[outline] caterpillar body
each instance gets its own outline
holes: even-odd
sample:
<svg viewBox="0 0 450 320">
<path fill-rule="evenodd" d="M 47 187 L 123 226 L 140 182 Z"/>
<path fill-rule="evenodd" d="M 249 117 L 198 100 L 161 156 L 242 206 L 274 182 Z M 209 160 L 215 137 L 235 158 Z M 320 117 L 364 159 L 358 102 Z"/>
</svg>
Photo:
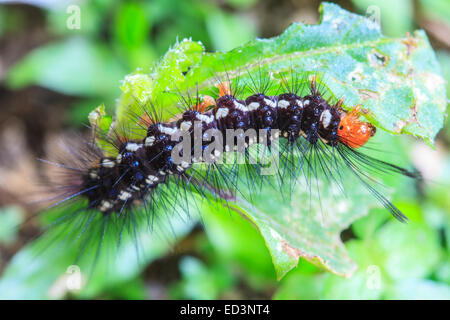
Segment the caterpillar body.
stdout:
<svg viewBox="0 0 450 320">
<path fill-rule="evenodd" d="M 359 105 L 348 112 L 342 108 L 343 98 L 331 104 L 317 84 L 317 77 L 313 76 L 308 81 L 309 92 L 301 94 L 299 85 L 283 85 L 278 89 L 285 92 L 275 95 L 266 95 L 265 90 L 254 90 L 253 94 L 241 99 L 231 89 L 229 80 L 218 84 L 219 94 L 217 100 L 209 96 L 197 96 L 193 104 L 190 99 L 184 100 L 188 108 L 172 121 L 164 122 L 159 119 L 153 105 L 145 109 L 144 115 L 135 116 L 137 123 L 147 131 L 141 139 L 128 139 L 117 132 L 108 141 L 117 149 L 117 156 L 106 156 L 98 149 L 88 152 L 89 156 L 81 161 L 84 165 L 75 169 L 68 164 L 61 165 L 67 169 L 71 170 L 68 190 L 58 205 L 79 197 L 87 199 L 88 204 L 86 209 L 98 212 L 105 217 L 114 216 L 118 217 L 125 216 L 137 206 L 144 206 L 150 216 L 154 207 L 165 201 L 160 189 L 171 180 L 182 186 L 183 192 L 199 191 L 203 196 L 208 186 L 220 196 L 222 189 L 228 189 L 234 194 L 239 192 L 235 178 L 239 170 L 233 165 L 231 169 L 221 169 L 220 159 L 224 153 L 237 150 L 241 139 L 241 152 L 248 158 L 251 145 L 265 140 L 268 149 L 272 151 L 274 141 L 283 140 L 284 144 L 280 158 L 284 172 L 281 176 L 281 183 L 286 183 L 286 173 L 295 180 L 298 175 L 317 175 L 320 169 L 328 179 L 338 183 L 343 169 L 350 170 L 377 199 L 400 221 L 406 221 L 407 217 L 371 185 L 373 172 L 393 172 L 419 179 L 419 174 L 371 157 L 358 150 L 375 134 L 376 129 L 372 124 L 359 120 L 362 110 Z M 247 165 L 247 180 L 263 180 L 263 175 L 251 171 L 261 167 L 253 164 Z M 209 173 L 201 175 L 196 167 L 207 164 Z M 230 143 L 225 144 L 216 137 L 229 137 L 233 133 Z M 298 159 L 291 158 L 294 149 L 298 152 Z M 253 136 L 245 135 L 250 129 L 257 133 Z M 318 156 L 319 160 L 311 160 L 311 154 Z"/>
</svg>

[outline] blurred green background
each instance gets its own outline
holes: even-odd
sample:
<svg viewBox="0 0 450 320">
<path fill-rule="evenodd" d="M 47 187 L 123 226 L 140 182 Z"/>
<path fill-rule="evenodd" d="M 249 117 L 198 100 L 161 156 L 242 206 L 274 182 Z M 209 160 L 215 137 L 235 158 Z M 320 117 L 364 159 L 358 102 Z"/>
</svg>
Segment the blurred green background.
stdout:
<svg viewBox="0 0 450 320">
<path fill-rule="evenodd" d="M 0 201 L 0 282 L 17 297 L 155 299 L 271 299 L 412 299 L 433 298 L 450 299 L 450 202 L 449 191 L 450 165 L 450 126 L 446 126 L 437 137 L 435 150 L 416 140 L 401 137 L 395 148 L 421 170 L 429 181 L 396 195 L 395 202 L 412 220 L 406 227 L 391 219 L 384 210 L 374 209 L 368 216 L 357 221 L 341 235 L 351 256 L 359 264 L 359 269 L 351 279 L 345 279 L 319 269 L 304 260 L 281 281 L 277 281 L 269 253 L 255 228 L 238 216 L 207 215 L 207 234 L 200 225 L 189 226 L 174 247 L 164 245 L 151 254 L 142 270 L 126 270 L 119 279 L 98 282 L 93 291 L 69 292 L 60 288 L 58 280 L 51 279 L 52 270 L 42 270 L 41 278 L 50 280 L 33 279 L 15 282 L 2 275 L 11 258 L 38 232 L 38 223 L 32 219 L 17 230 L 13 227 L 35 213 L 38 207 L 30 205 L 28 196 L 36 191 L 36 182 L 44 173 L 36 158 L 48 158 L 57 139 L 74 131 L 86 132 L 87 114 L 102 102 L 113 114 L 115 100 L 120 94 L 119 85 L 124 76 L 137 68 L 147 69 L 154 65 L 173 43 L 186 37 L 201 41 L 208 51 L 228 50 L 256 37 L 271 37 L 279 34 L 293 21 L 317 23 L 320 1 L 234 0 L 70 1 L 30 0 L 11 3 L 0 2 Z M 447 81 L 450 77 L 450 2 L 446 0 L 398 1 L 353 0 L 336 2 L 342 7 L 353 12 L 364 14 L 378 8 L 384 33 L 390 36 L 401 36 L 418 28 L 425 29 L 436 52 Z M 70 18 L 80 9 L 80 27 Z M 18 289 L 19 282 L 24 288 Z"/>
</svg>

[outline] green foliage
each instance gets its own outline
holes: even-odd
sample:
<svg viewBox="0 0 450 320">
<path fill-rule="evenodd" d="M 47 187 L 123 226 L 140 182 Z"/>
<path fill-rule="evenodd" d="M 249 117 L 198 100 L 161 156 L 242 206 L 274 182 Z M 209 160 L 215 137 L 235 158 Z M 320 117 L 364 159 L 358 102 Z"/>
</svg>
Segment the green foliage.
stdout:
<svg viewBox="0 0 450 320">
<path fill-rule="evenodd" d="M 0 208 L 0 245 L 5 244 L 12 243 L 16 239 L 17 235 L 17 227 L 22 222 L 23 218 L 22 216 L 23 214 L 20 208 L 13 206 L 5 207 Z"/>
<path fill-rule="evenodd" d="M 136 234 L 125 232 L 121 235 L 120 246 L 118 242 L 120 229 L 114 229 L 114 224 L 111 220 L 103 234 L 105 226 L 103 217 L 99 215 L 91 216 L 91 221 L 80 230 L 79 226 L 87 222 L 84 216 L 77 216 L 72 224 L 65 224 L 60 227 L 56 225 L 47 234 L 40 237 L 20 250 L 12 259 L 0 280 L 0 299 L 59 299 L 71 294 L 83 298 L 93 298 L 105 290 L 119 286 L 137 276 L 144 266 L 166 254 L 173 246 L 177 239 L 185 236 L 197 222 L 195 215 L 187 221 L 174 218 L 169 221 L 163 212 L 156 212 L 151 225 L 145 218 L 137 217 Z M 74 264 L 79 269 L 81 278 L 81 290 L 73 289 L 68 285 L 71 275 L 71 268 Z M 63 208 L 58 208 L 49 213 L 60 218 Z M 47 215 L 47 220 L 55 221 Z M 87 242 L 83 240 L 93 240 Z"/>
<path fill-rule="evenodd" d="M 203 94 L 214 86 L 216 74 L 234 76 L 242 70 L 242 81 L 249 80 L 244 72 L 276 71 L 272 80 L 276 82 L 291 69 L 317 72 L 322 82 L 335 97 L 345 96 L 345 108 L 361 102 L 368 111 L 367 120 L 394 134 L 404 133 L 419 136 L 431 144 L 442 125 L 446 107 L 445 84 L 434 54 L 423 30 L 404 38 L 404 31 L 412 29 L 411 14 L 396 15 L 393 2 L 380 1 L 382 26 L 388 34 L 399 38 L 385 38 L 376 25 L 364 17 L 352 14 L 332 4 L 323 4 L 321 22 L 317 25 L 292 24 L 280 37 L 254 40 L 237 48 L 257 35 L 254 27 L 240 15 L 225 11 L 208 2 L 172 0 L 113 2 L 95 0 L 82 5 L 83 17 L 81 30 L 72 31 L 65 28 L 65 16 L 52 10 L 46 13 L 51 31 L 62 39 L 37 48 L 9 70 L 5 81 L 11 89 L 36 84 L 61 92 L 87 98 L 75 107 L 71 117 L 85 120 L 94 103 L 106 102 L 90 114 L 89 119 L 106 130 L 113 120 L 104 105 L 111 111 L 118 93 L 119 81 L 129 69 L 142 68 L 125 77 L 120 86 L 122 92 L 115 113 L 121 124 L 134 127 L 125 116 L 129 109 L 139 110 L 134 97 L 144 104 L 149 96 L 163 109 L 166 117 L 175 111 L 176 90 L 193 94 L 198 87 Z M 336 197 L 336 190 L 320 179 L 321 200 L 299 183 L 289 198 L 282 198 L 278 191 L 268 187 L 254 197 L 252 206 L 244 198 L 231 203 L 232 211 L 216 203 L 202 203 L 201 214 L 206 233 L 195 237 L 194 254 L 182 255 L 179 264 L 180 278 L 170 283 L 167 297 L 201 299 L 249 297 L 249 292 L 280 299 L 377 299 L 450 298 L 450 215 L 447 188 L 430 185 L 420 202 L 412 184 L 387 176 L 388 184 L 401 193 L 393 196 L 397 204 L 410 216 L 411 224 L 402 225 L 391 219 L 384 210 L 371 208 L 377 205 L 371 195 L 352 187 L 352 180 L 346 180 L 348 195 Z M 61 298 L 69 296 L 79 298 L 144 298 L 153 296 L 153 289 L 148 289 L 142 270 L 157 259 L 173 254 L 173 242 L 182 240 L 197 222 L 197 217 L 182 222 L 164 212 L 158 212 L 162 224 L 171 223 L 173 237 L 168 240 L 143 225 L 138 230 L 142 251 L 138 262 L 133 237 L 125 237 L 113 261 L 106 250 L 99 259 L 96 273 L 90 277 L 89 264 L 81 264 L 81 273 L 87 282 L 81 291 L 67 291 L 67 267 L 75 262 L 79 245 L 47 247 L 47 239 L 39 239 L 18 252 L 0 277 L 0 298 Z M 376 144 L 390 147 L 402 163 L 408 163 L 411 141 L 401 145 L 398 138 L 377 133 Z M 1 210 L 0 227 L 8 228 L 16 215 Z M 254 0 L 228 0 L 232 8 L 250 8 Z M 434 12 L 445 18 L 446 1 L 433 1 Z M 354 236 L 344 244 L 339 234 L 349 227 Z M 395 6 L 408 13 L 411 8 L 411 1 L 399 1 Z M 447 75 L 448 53 L 439 53 L 439 58 Z M 450 173 L 450 159 L 441 175 L 448 181 Z M 356 6 L 364 13 L 367 1 L 355 1 Z M 168 47 L 176 37 L 196 40 L 180 40 L 167 52 Z M 116 243 L 107 239 L 105 247 L 114 250 Z M 391 152 L 376 157 L 393 161 Z M 155 59 L 166 52 L 163 59 L 155 66 Z M 102 28 L 112 36 L 105 41 Z M 0 34 L 7 27 L 0 22 Z M 14 237 L 7 232 L 0 232 L 8 238 Z M 204 53 L 218 49 L 224 52 Z"/>
<path fill-rule="evenodd" d="M 365 229 L 361 236 L 346 243 L 346 247 L 351 257 L 358 263 L 359 269 L 349 280 L 330 274 L 317 273 L 311 274 L 299 268 L 291 272 L 283 281 L 275 294 L 274 298 L 283 299 L 289 297 L 307 299 L 437 299 L 448 299 L 450 291 L 450 286 L 433 275 L 437 272 L 446 273 L 447 264 L 439 265 L 440 261 L 448 261 L 448 254 L 446 257 L 439 243 L 437 233 L 423 221 L 423 213 L 418 205 L 409 205 L 410 212 L 417 209 L 417 216 L 407 225 L 400 225 L 393 220 L 386 223 L 373 223 L 380 220 L 380 213 L 377 209 L 368 216 L 361 219 L 351 228 L 358 234 L 357 230 Z M 420 246 L 412 246 L 411 243 L 420 243 Z"/>
<path fill-rule="evenodd" d="M 100 94 L 106 96 L 117 93 L 117 89 L 113 89 L 119 82 L 124 73 L 122 67 L 115 62 L 109 55 L 106 46 L 89 41 L 84 38 L 72 38 L 65 41 L 53 43 L 36 49 L 25 58 L 15 67 L 8 74 L 7 81 L 12 89 L 23 87 L 32 84 L 36 84 L 61 92 L 74 95 L 96 95 Z"/>
<path fill-rule="evenodd" d="M 450 16 L 450 3 L 445 0 L 420 0 L 420 7 L 423 11 L 423 14 L 429 19 L 433 19 L 439 22 L 447 23 Z"/>
<path fill-rule="evenodd" d="M 55 8 L 44 12 L 50 35 L 56 39 L 38 47 L 30 52 L 8 70 L 4 79 L 7 86 L 14 90 L 31 85 L 39 85 L 63 93 L 78 96 L 84 100 L 73 103 L 69 123 L 78 126 L 84 123 L 93 106 L 104 103 L 110 113 L 114 110 L 114 104 L 119 92 L 120 81 L 129 70 L 140 68 L 145 70 L 154 65 L 157 60 L 177 38 L 191 37 L 202 41 L 209 50 L 228 50 L 256 36 L 255 29 L 248 20 L 239 15 L 223 11 L 215 4 L 206 2 L 177 0 L 132 1 L 115 1 L 94 0 L 77 3 L 81 11 L 80 29 L 69 29 L 66 25 L 69 14 L 65 12 L 65 7 L 54 3 Z M 21 11 L 0 6 L 0 32 L 16 32 L 25 22 L 27 18 Z M 234 6 L 245 6 L 252 1 L 235 1 Z M 233 36 L 237 31 L 240 36 Z M 92 107 L 86 108 L 87 102 Z M 234 26 L 234 31 L 229 28 Z"/>
<path fill-rule="evenodd" d="M 360 12 L 365 13 L 367 17 L 377 18 L 380 20 L 382 27 L 386 34 L 390 36 L 403 36 L 407 31 L 411 31 L 413 28 L 412 24 L 413 10 L 413 2 L 410 0 L 399 0 L 395 1 L 383 0 L 372 1 L 368 0 L 352 0 L 352 1 Z"/>
<path fill-rule="evenodd" d="M 189 256 L 183 258 L 180 263 L 180 269 L 182 276 L 182 280 L 177 285 L 172 288 L 172 297 L 176 299 L 184 298 L 191 299 L 217 299 L 220 297 L 220 293 L 232 285 L 233 279 L 230 273 L 228 273 L 224 265 L 216 264 L 209 267 L 209 268 L 196 258 L 190 257 Z"/>
</svg>

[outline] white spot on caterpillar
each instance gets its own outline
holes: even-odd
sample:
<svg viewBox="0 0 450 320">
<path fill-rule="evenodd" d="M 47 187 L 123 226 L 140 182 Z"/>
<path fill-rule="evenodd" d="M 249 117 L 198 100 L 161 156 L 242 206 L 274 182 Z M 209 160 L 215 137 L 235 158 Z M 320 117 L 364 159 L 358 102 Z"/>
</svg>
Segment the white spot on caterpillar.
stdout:
<svg viewBox="0 0 450 320">
<path fill-rule="evenodd" d="M 131 188 L 137 191 L 140 191 L 140 188 L 134 185 L 131 187 Z"/>
<path fill-rule="evenodd" d="M 158 128 L 162 133 L 167 134 L 171 136 L 175 134 L 178 130 L 177 128 L 165 127 L 161 125 L 160 124 Z"/>
<path fill-rule="evenodd" d="M 183 166 L 178 165 L 177 168 L 178 171 L 182 172 L 186 169 L 182 167 Z"/>
<path fill-rule="evenodd" d="M 158 177 L 157 177 L 153 175 L 148 175 L 147 180 L 146 178 L 146 183 L 151 184 L 152 184 L 158 181 Z"/>
<path fill-rule="evenodd" d="M 132 194 L 126 191 L 121 191 L 118 197 L 120 200 L 125 201 L 129 199 L 132 195 Z"/>
<path fill-rule="evenodd" d="M 193 124 L 189 121 L 183 121 L 182 123 L 181 121 L 180 127 L 181 131 L 189 131 L 192 125 Z"/>
<path fill-rule="evenodd" d="M 211 123 L 214 119 L 214 117 L 213 116 L 209 116 L 201 114 L 197 114 L 196 118 L 199 120 L 208 124 Z"/>
<path fill-rule="evenodd" d="M 310 104 L 310 100 L 305 100 L 303 104 L 305 106 L 309 105 Z"/>
<path fill-rule="evenodd" d="M 227 116 L 229 112 L 228 108 L 219 108 L 216 113 L 216 119 L 221 119 L 219 118 L 225 117 Z"/>
<path fill-rule="evenodd" d="M 103 200 L 101 203 L 99 210 L 104 212 L 112 208 L 113 206 L 114 205 L 110 202 L 106 200 Z"/>
<path fill-rule="evenodd" d="M 279 101 L 278 102 L 278 107 L 283 109 L 287 108 L 290 104 L 287 100 L 281 100 Z"/>
<path fill-rule="evenodd" d="M 160 172 L 159 170 L 159 174 L 163 176 L 167 174 L 165 172 L 161 170 Z"/>
<path fill-rule="evenodd" d="M 109 168 L 113 168 L 115 165 L 114 161 L 113 161 L 109 159 L 103 159 L 101 165 L 104 167 Z"/>
<path fill-rule="evenodd" d="M 119 153 L 116 158 L 116 162 L 119 163 L 121 163 L 122 159 L 122 154 Z"/>
<path fill-rule="evenodd" d="M 134 152 L 138 150 L 138 149 L 142 147 L 142 145 L 140 144 L 129 142 L 126 146 L 126 150 Z"/>
<path fill-rule="evenodd" d="M 297 99 L 296 100 L 296 104 L 301 108 L 305 107 L 304 106 L 303 102 L 301 100 Z"/>
<path fill-rule="evenodd" d="M 251 111 L 257 110 L 260 106 L 261 105 L 257 102 L 253 102 L 248 105 L 248 110 Z"/>
<path fill-rule="evenodd" d="M 271 100 L 267 99 L 264 99 L 264 101 L 266 104 L 267 105 L 273 108 L 276 108 L 276 103 Z"/>
<path fill-rule="evenodd" d="M 189 163 L 185 161 L 183 161 L 182 160 L 181 165 L 183 168 L 188 168 L 189 167 Z"/>
<path fill-rule="evenodd" d="M 322 112 L 319 120 L 321 121 L 324 128 L 327 128 L 329 125 L 331 121 L 332 116 L 329 110 L 326 110 Z"/>
<path fill-rule="evenodd" d="M 96 172 L 97 171 L 91 171 L 89 174 L 90 178 L 92 179 L 96 179 L 98 176 Z"/>
<path fill-rule="evenodd" d="M 306 133 L 302 130 L 299 130 L 299 134 L 305 138 L 307 138 L 307 137 Z"/>
<path fill-rule="evenodd" d="M 153 145 L 155 141 L 155 137 L 153 136 L 148 136 L 145 140 L 145 146 L 149 147 Z"/>
<path fill-rule="evenodd" d="M 246 106 L 236 101 L 233 102 L 233 103 L 236 109 L 241 110 L 239 111 L 247 112 L 248 110 Z"/>
</svg>

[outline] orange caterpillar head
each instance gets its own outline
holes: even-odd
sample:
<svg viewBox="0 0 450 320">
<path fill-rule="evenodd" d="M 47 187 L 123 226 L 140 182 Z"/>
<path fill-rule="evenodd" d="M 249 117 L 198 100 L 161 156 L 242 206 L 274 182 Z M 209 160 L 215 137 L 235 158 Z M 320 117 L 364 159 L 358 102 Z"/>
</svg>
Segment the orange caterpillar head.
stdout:
<svg viewBox="0 0 450 320">
<path fill-rule="evenodd" d="M 360 110 L 360 106 L 358 105 L 350 112 L 344 115 L 341 119 L 337 134 L 340 142 L 352 148 L 358 148 L 364 145 L 376 132 L 376 128 L 371 124 L 367 122 L 361 122 L 359 119 Z"/>
</svg>

